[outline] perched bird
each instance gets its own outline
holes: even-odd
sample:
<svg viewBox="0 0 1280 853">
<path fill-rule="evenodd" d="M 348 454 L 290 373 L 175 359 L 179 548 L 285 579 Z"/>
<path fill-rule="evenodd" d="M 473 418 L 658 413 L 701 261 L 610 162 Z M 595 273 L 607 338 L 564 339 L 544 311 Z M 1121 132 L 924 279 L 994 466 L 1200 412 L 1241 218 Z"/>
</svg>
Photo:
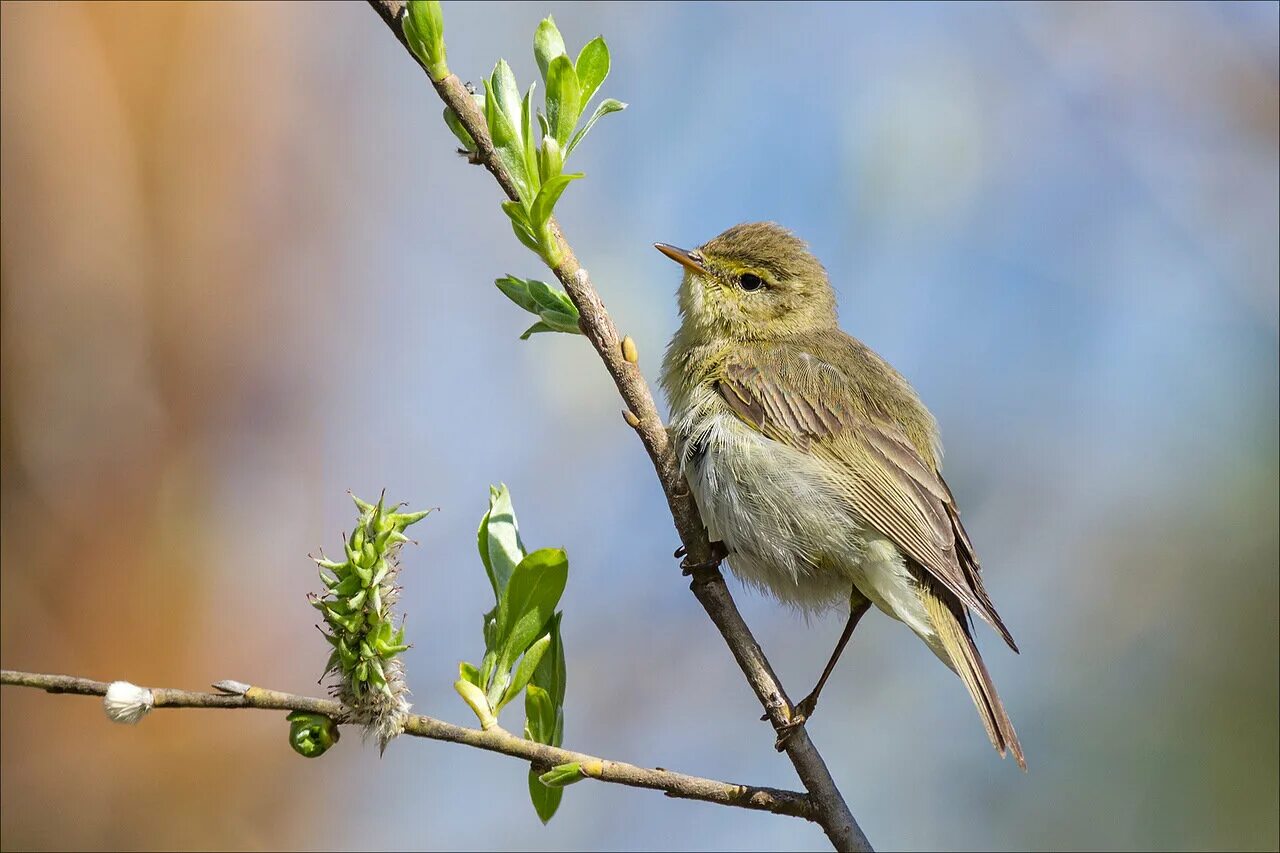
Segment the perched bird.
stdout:
<svg viewBox="0 0 1280 853">
<path fill-rule="evenodd" d="M 994 746 L 1026 768 L 1021 746 L 972 637 L 968 615 L 971 610 L 993 626 L 1016 653 L 1017 647 L 984 589 L 977 558 L 940 469 L 941 452 L 937 424 L 908 383 L 876 353 L 838 328 L 834 294 L 825 269 L 798 237 L 773 223 L 738 224 L 691 252 L 661 243 L 655 247 L 686 268 L 678 296 L 682 323 L 664 358 L 662 382 L 672 408 L 670 429 L 682 469 L 713 541 L 719 541 L 736 576 L 807 613 L 849 603 L 847 626 L 814 691 L 791 711 L 792 727 L 804 724 L 857 623 L 871 604 L 909 627 L 966 685 Z"/>
</svg>

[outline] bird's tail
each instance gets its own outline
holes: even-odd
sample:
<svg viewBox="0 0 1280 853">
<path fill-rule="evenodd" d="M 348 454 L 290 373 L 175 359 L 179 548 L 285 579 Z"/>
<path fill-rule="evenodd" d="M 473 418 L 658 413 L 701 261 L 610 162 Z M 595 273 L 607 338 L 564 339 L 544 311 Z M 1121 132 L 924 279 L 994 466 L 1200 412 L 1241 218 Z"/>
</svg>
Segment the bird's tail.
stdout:
<svg viewBox="0 0 1280 853">
<path fill-rule="evenodd" d="M 1019 765 L 1025 772 L 1026 763 L 1019 740 L 965 622 L 963 607 L 958 601 L 951 601 L 946 591 L 925 586 L 920 592 L 943 650 L 949 659 L 950 666 L 958 674 L 968 690 L 993 744 L 1003 757 L 1008 749 Z"/>
</svg>

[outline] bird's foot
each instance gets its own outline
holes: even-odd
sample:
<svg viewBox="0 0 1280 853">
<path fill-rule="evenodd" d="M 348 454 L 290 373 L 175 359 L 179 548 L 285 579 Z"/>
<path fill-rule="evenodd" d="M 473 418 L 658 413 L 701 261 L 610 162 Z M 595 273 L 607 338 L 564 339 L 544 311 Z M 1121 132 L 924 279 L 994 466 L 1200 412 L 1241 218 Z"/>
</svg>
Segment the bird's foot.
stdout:
<svg viewBox="0 0 1280 853">
<path fill-rule="evenodd" d="M 774 747 L 777 752 L 784 752 L 791 739 L 804 725 L 806 721 L 803 716 L 794 718 L 783 726 L 778 729 Z"/>
<path fill-rule="evenodd" d="M 790 740 L 798 730 L 802 728 L 814 712 L 817 702 L 817 694 L 811 694 L 792 708 L 788 721 L 777 729 L 777 737 L 775 743 L 775 749 L 779 752 L 784 751 Z M 768 719 L 767 713 L 762 719 Z"/>
<path fill-rule="evenodd" d="M 708 560 L 696 563 L 691 562 L 684 547 L 678 548 L 673 556 L 684 558 L 681 563 L 682 572 L 683 576 L 689 576 L 700 570 L 706 570 L 718 568 L 728 554 L 727 548 L 722 541 L 712 541 L 710 544 L 711 556 Z"/>
</svg>

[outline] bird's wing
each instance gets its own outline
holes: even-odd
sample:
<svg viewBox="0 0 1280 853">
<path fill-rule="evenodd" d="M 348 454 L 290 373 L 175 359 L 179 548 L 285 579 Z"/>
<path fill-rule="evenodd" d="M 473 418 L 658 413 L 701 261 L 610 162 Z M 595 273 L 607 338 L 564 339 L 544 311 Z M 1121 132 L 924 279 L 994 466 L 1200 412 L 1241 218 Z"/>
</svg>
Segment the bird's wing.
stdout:
<svg viewBox="0 0 1280 853">
<path fill-rule="evenodd" d="M 867 413 L 867 406 L 858 404 L 848 379 L 832 366 L 801 350 L 772 350 L 767 366 L 728 359 L 719 374 L 715 387 L 737 417 L 771 439 L 827 460 L 857 513 L 1000 632 L 1011 648 L 1018 649 L 986 593 L 979 574 L 979 565 L 950 491 L 930 460 L 925 459 L 899 426 Z"/>
</svg>

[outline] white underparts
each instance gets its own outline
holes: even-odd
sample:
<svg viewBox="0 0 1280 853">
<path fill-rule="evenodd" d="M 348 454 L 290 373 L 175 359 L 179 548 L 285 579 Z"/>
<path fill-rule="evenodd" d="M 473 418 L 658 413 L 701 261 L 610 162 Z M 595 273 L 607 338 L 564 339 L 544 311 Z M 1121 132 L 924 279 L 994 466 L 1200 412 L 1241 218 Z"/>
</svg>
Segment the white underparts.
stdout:
<svg viewBox="0 0 1280 853">
<path fill-rule="evenodd" d="M 814 614 L 848 602 L 852 584 L 883 612 L 907 624 L 947 663 L 920 595 L 919 585 L 895 544 L 862 522 L 815 458 L 765 437 L 734 416 L 710 388 L 691 393 L 688 406 L 673 416 L 672 428 L 677 438 L 682 467 L 712 539 L 724 542 L 729 552 L 728 563 L 737 577 L 804 611 Z"/>
</svg>

